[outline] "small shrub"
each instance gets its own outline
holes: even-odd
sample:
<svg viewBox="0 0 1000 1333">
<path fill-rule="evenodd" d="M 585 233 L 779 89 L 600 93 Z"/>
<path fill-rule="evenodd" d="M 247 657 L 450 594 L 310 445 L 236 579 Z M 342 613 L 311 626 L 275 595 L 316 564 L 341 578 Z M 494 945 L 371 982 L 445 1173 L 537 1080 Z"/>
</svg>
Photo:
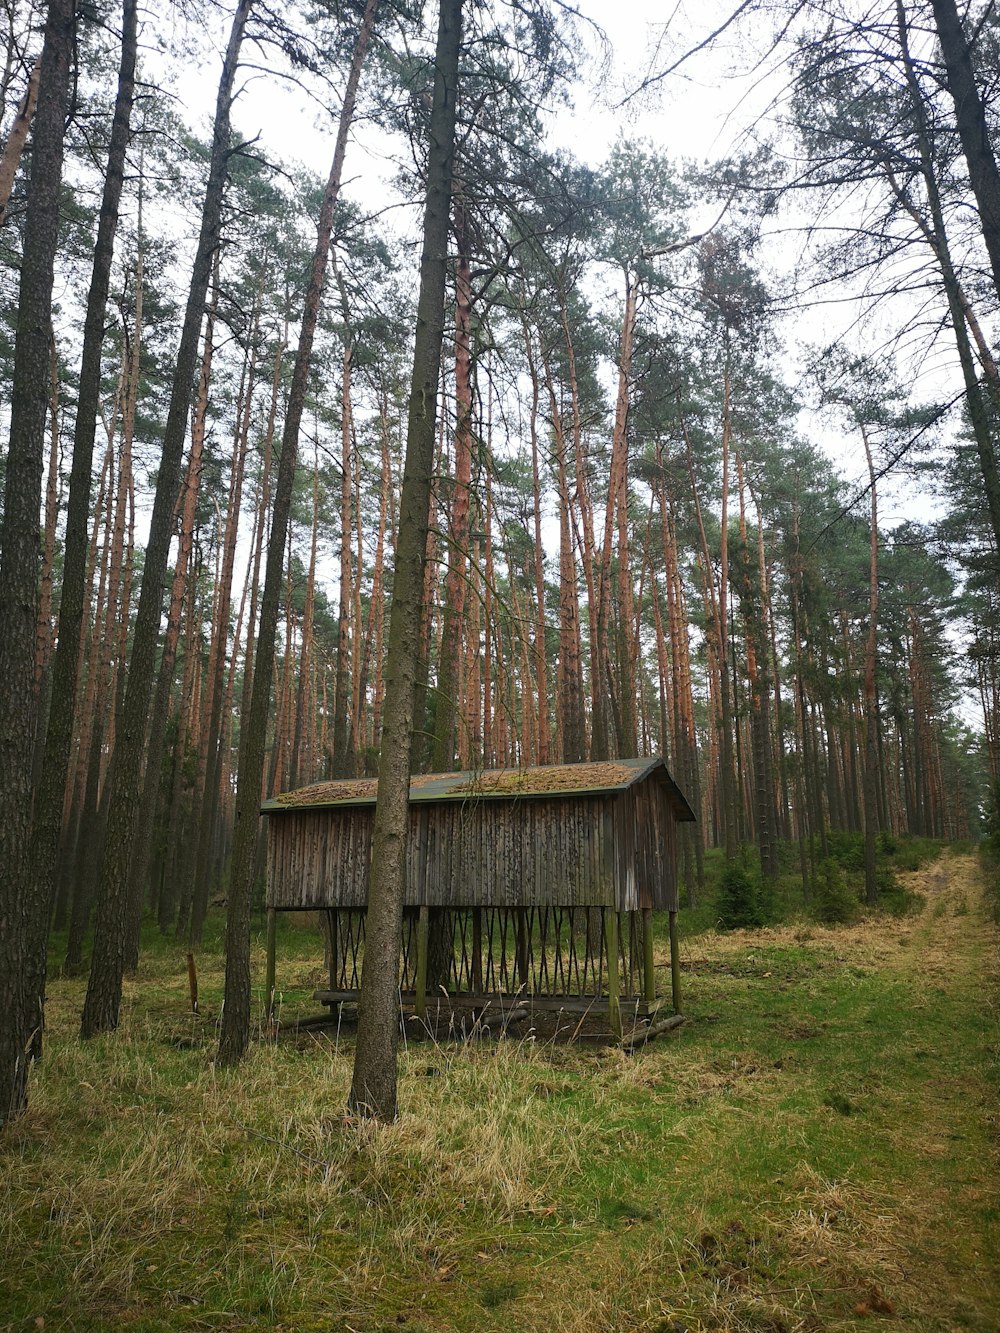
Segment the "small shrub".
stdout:
<svg viewBox="0 0 1000 1333">
<path fill-rule="evenodd" d="M 886 829 L 879 832 L 877 840 L 877 849 L 878 855 L 887 857 L 895 855 L 898 849 L 898 843 L 894 835 Z"/>
<path fill-rule="evenodd" d="M 813 913 L 816 919 L 825 924 L 846 924 L 856 919 L 859 911 L 859 901 L 856 893 L 850 885 L 843 866 L 835 858 L 827 858 L 817 866 Z"/>
<path fill-rule="evenodd" d="M 827 836 L 828 856 L 848 871 L 853 872 L 864 870 L 864 834 L 839 830 L 830 830 Z"/>
<path fill-rule="evenodd" d="M 718 928 L 724 930 L 759 927 L 764 924 L 758 875 L 751 869 L 745 851 L 737 859 L 727 862 L 722 871 L 716 905 Z"/>
<path fill-rule="evenodd" d="M 914 871 L 939 855 L 943 845 L 939 840 L 917 836 L 901 838 L 890 855 L 895 869 L 902 871 Z"/>
<path fill-rule="evenodd" d="M 919 913 L 925 904 L 923 895 L 907 890 L 900 881 L 891 865 L 881 862 L 876 869 L 876 882 L 879 908 L 884 912 L 896 918 Z"/>
<path fill-rule="evenodd" d="M 996 818 L 994 814 L 990 821 L 992 830 L 989 835 L 980 845 L 980 862 L 986 894 L 987 905 L 993 920 L 1000 925 L 1000 833 L 995 829 Z"/>
<path fill-rule="evenodd" d="M 903 887 L 895 871 L 891 865 L 879 862 L 876 866 L 876 886 L 878 897 L 881 899 L 896 896 L 903 892 Z"/>
</svg>

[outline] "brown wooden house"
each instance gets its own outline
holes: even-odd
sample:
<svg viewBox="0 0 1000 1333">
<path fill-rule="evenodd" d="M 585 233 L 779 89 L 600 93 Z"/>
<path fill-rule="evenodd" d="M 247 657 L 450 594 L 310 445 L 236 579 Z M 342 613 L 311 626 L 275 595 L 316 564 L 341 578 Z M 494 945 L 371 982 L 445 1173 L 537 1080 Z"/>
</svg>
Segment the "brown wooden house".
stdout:
<svg viewBox="0 0 1000 1333">
<path fill-rule="evenodd" d="M 524 999 L 533 1006 L 608 1010 L 614 1030 L 620 1031 L 622 1004 L 644 1013 L 656 999 L 652 960 L 652 911 L 668 911 L 675 953 L 677 897 L 676 824 L 695 817 L 661 758 L 646 758 L 581 764 L 415 776 L 411 782 L 400 981 L 402 999 L 424 1015 L 429 996 L 482 1006 Z M 268 801 L 268 909 L 327 912 L 332 956 L 330 987 L 316 996 L 330 1005 L 358 998 L 377 781 L 347 780 L 316 784 Z M 428 967 L 428 942 L 432 921 L 434 938 L 451 942 Z"/>
</svg>

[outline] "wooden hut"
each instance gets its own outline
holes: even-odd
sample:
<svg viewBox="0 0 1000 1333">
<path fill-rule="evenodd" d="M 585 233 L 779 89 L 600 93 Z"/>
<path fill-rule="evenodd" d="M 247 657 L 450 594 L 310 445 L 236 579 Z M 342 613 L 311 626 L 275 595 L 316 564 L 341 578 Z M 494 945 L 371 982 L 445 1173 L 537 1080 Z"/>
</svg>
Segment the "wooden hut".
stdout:
<svg viewBox="0 0 1000 1333">
<path fill-rule="evenodd" d="M 675 1007 L 679 1004 L 676 958 L 676 824 L 695 817 L 660 757 L 565 765 L 415 776 L 411 781 L 400 977 L 401 999 L 425 1016 L 429 995 L 456 1004 L 509 1006 L 516 998 L 534 1007 L 608 1011 L 613 1030 L 621 1034 L 623 1007 L 637 1018 L 649 1013 L 656 1000 L 651 913 L 669 912 Z M 345 780 L 317 784 L 268 800 L 268 910 L 273 913 L 290 909 L 327 912 L 331 950 L 330 985 L 315 997 L 332 1006 L 358 999 L 377 781 Z M 268 988 L 273 989 L 273 928 L 270 932 Z"/>
</svg>

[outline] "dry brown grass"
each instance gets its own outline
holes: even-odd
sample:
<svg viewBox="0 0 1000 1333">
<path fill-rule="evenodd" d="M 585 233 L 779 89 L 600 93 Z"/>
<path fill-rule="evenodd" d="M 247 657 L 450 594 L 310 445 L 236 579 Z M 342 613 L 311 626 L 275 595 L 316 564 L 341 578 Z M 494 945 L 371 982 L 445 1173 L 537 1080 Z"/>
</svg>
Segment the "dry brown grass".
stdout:
<svg viewBox="0 0 1000 1333">
<path fill-rule="evenodd" d="M 345 1118 L 351 1043 L 318 1036 L 260 1044 L 239 1071 L 215 1071 L 212 1020 L 184 1018 L 184 969 L 163 966 L 130 984 L 123 1031 L 82 1047 L 75 1039 L 80 983 L 54 986 L 52 1041 L 34 1082 L 30 1114 L 0 1141 L 0 1326 L 61 1328 L 365 1330 L 526 1330 L 603 1333 L 642 1328 L 667 1333 L 829 1333 L 878 1327 L 880 1299 L 896 1309 L 891 1326 L 920 1333 L 1000 1328 L 991 1245 L 981 1219 L 997 1206 L 995 1113 L 972 1046 L 990 1047 L 982 1009 L 996 1000 L 997 936 L 980 911 L 976 864 L 960 857 L 910 881 L 928 900 L 918 918 L 699 937 L 685 946 L 692 1021 L 677 1036 L 632 1056 L 530 1039 L 485 1045 L 410 1043 L 401 1060 L 401 1120 L 387 1127 Z"/>
</svg>

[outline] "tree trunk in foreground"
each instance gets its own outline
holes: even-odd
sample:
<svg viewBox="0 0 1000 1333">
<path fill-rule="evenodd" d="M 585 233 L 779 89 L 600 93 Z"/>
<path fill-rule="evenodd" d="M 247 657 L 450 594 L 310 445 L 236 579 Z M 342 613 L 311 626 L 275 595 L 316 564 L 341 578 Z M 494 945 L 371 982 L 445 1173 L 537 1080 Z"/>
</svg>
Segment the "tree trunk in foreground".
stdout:
<svg viewBox="0 0 1000 1333">
<path fill-rule="evenodd" d="M 52 287 L 58 231 L 64 128 L 74 36 L 74 0 L 51 0 L 46 25 L 20 281 L 0 560 L 0 1125 L 20 1114 L 26 1107 L 27 1053 L 36 1018 L 27 1001 L 23 954 L 34 915 L 47 909 L 34 894 L 29 859 L 32 800 L 31 778 L 37 708 L 35 689 L 35 650 L 39 563 L 39 529 L 46 417 L 49 407 Z"/>
<path fill-rule="evenodd" d="M 382 735 L 357 1040 L 349 1107 L 352 1112 L 390 1122 L 397 1114 L 398 979 L 414 700 L 418 659 L 431 478 L 434 456 L 437 402 L 443 336 L 449 212 L 454 147 L 462 0 L 441 0 L 430 128 L 420 287 L 408 418 L 407 445 L 400 509 L 386 671 L 385 721 Z"/>
<path fill-rule="evenodd" d="M 239 52 L 252 0 L 240 0 L 233 19 L 218 92 L 210 167 L 202 213 L 200 233 L 175 369 L 145 558 L 125 695 L 108 781 L 108 823 L 101 872 L 92 964 L 81 1024 L 81 1037 L 88 1038 L 118 1026 L 128 927 L 128 870 L 142 790 L 141 771 L 167 567 L 198 348 L 198 341 L 213 260 L 221 238 L 222 206 L 229 153 L 230 117 Z"/>
<path fill-rule="evenodd" d="M 870 480 L 870 522 L 869 620 L 866 641 L 864 671 L 864 704 L 865 758 L 863 784 L 865 901 L 871 907 L 879 901 L 876 866 L 878 815 L 877 789 L 878 779 L 877 725 L 878 719 L 876 688 L 878 609 L 878 545 L 876 477 L 870 445 L 864 424 L 860 423 Z"/>
<path fill-rule="evenodd" d="M 227 901 L 225 993 L 218 1060 L 227 1066 L 241 1061 L 249 1042 L 251 985 L 250 970 L 250 924 L 266 734 L 285 543 L 293 486 L 300 426 L 305 400 L 311 356 L 328 258 L 333 221 L 362 67 L 375 24 L 378 0 L 367 0 L 345 89 L 332 165 L 320 212 L 317 237 L 284 426 L 267 555 L 249 714 L 243 721 L 239 750 L 235 825 Z"/>
<path fill-rule="evenodd" d="M 52 905 L 63 820 L 64 797 L 71 751 L 81 652 L 81 633 L 87 589 L 87 551 L 94 447 L 101 392 L 101 361 L 107 304 L 134 97 L 137 50 L 137 0 L 124 0 L 122 15 L 122 40 L 117 91 L 86 312 L 64 544 L 64 575 L 60 592 L 59 631 L 52 664 L 50 709 L 40 781 L 35 801 L 32 859 L 39 903 Z M 29 988 L 28 1003 L 36 1008 L 40 1021 L 43 1000 L 50 911 L 46 908 L 35 920 L 25 962 Z"/>
<path fill-rule="evenodd" d="M 989 136 L 985 106 L 976 81 L 971 52 L 971 46 L 964 33 L 955 0 L 932 0 L 935 23 L 946 67 L 948 88 L 955 105 L 956 121 L 973 191 L 977 202 L 984 239 L 991 263 L 996 290 L 1000 297 L 1000 174 Z"/>
</svg>

